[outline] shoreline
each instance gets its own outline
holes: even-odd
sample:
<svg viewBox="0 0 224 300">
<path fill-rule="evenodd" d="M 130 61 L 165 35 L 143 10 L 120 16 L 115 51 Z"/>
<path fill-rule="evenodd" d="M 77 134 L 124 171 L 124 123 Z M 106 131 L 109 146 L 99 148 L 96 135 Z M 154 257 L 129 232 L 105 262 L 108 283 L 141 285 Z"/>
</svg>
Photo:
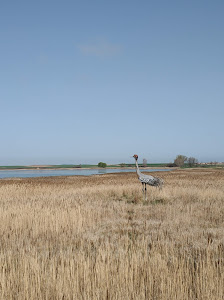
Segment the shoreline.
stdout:
<svg viewBox="0 0 224 300">
<path fill-rule="evenodd" d="M 5 169 L 0 173 L 3 177 L 2 178 L 0 174 L 0 181 L 5 180 L 10 180 L 14 179 L 17 180 L 36 178 L 45 178 L 72 177 L 87 177 L 116 174 L 124 174 L 135 173 L 136 169 L 132 167 L 126 168 L 120 168 L 114 167 L 112 168 L 56 168 L 41 168 L 39 169 L 35 168 L 29 169 L 31 168 L 23 169 Z M 148 167 L 140 170 L 144 171 L 143 173 L 148 171 L 155 172 L 168 172 L 176 170 L 178 168 L 164 168 Z M 72 174 L 72 172 L 69 174 L 60 174 L 61 171 L 78 171 L 79 174 Z M 85 171 L 91 171 L 92 169 L 93 174 L 85 174 Z M 118 171 L 112 171 L 116 169 Z M 94 171 L 99 171 L 95 173 Z M 47 173 L 50 172 L 50 174 Z"/>
<path fill-rule="evenodd" d="M 0 171 L 27 171 L 31 170 L 32 171 L 49 170 L 102 170 L 113 169 L 130 170 L 134 170 L 137 168 L 133 167 L 113 167 L 101 168 L 97 167 L 89 168 L 50 168 L 44 167 L 36 168 L 1 168 L 0 166 Z M 170 169 L 174 170 L 179 168 L 177 167 L 164 167 L 158 166 L 160 167 L 138 167 L 143 170 L 154 169 Z"/>
</svg>

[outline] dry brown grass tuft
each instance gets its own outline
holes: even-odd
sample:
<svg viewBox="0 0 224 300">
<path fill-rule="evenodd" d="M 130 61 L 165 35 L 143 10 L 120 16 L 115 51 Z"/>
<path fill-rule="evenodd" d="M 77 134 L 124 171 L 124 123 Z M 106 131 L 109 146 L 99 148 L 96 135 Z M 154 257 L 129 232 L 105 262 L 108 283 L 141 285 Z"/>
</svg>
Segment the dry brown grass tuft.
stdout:
<svg viewBox="0 0 224 300">
<path fill-rule="evenodd" d="M 224 172 L 220 170 L 179 170 L 158 174 L 166 181 L 163 190 L 148 187 L 148 202 L 142 199 L 141 185 L 134 174 L 116 174 L 87 177 L 67 177 L 12 180 L 0 180 L 0 299 L 142 299 L 156 299 L 160 300 L 175 299 L 191 299 L 216 300 L 223 299 L 224 287 Z"/>
</svg>

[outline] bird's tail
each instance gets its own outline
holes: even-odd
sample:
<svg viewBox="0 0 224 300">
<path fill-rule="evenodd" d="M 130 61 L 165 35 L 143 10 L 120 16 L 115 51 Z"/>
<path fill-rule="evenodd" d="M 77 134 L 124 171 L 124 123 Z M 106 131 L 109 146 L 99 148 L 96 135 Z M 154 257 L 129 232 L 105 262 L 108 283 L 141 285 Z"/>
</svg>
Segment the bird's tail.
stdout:
<svg viewBox="0 0 224 300">
<path fill-rule="evenodd" d="M 160 190 L 162 190 L 164 183 L 163 179 L 159 178 L 155 178 L 157 179 L 157 183 L 156 186 L 159 187 Z"/>
<path fill-rule="evenodd" d="M 164 182 L 161 178 L 160 180 L 159 189 L 162 190 L 164 183 Z"/>
</svg>

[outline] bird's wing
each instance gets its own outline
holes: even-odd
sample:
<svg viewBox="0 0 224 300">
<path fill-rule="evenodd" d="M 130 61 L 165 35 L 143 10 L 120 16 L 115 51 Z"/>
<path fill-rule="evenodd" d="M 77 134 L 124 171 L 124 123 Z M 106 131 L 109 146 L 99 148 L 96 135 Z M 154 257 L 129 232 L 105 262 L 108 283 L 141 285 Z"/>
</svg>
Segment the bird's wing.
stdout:
<svg viewBox="0 0 224 300">
<path fill-rule="evenodd" d="M 154 186 L 159 186 L 161 184 L 161 180 L 159 178 L 155 177 L 154 177 L 150 175 L 141 174 L 141 177 L 140 175 L 139 180 L 143 183 Z"/>
<path fill-rule="evenodd" d="M 143 183 L 150 184 L 148 183 L 153 183 L 155 178 L 154 177 L 149 175 L 141 174 L 141 177 L 140 175 L 139 180 Z"/>
</svg>

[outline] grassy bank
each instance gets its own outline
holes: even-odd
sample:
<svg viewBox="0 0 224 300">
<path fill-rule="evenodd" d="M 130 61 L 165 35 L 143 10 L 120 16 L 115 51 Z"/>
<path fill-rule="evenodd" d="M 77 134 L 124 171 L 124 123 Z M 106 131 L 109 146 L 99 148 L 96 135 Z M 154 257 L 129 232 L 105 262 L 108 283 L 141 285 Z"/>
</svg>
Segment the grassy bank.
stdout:
<svg viewBox="0 0 224 300">
<path fill-rule="evenodd" d="M 5 170 L 24 169 L 64 169 L 83 168 L 98 168 L 98 165 L 81 164 L 79 165 L 70 165 L 65 164 L 61 165 L 57 165 L 33 166 L 0 166 L 0 170 Z M 131 167 L 135 168 L 135 164 L 129 164 L 123 165 L 117 164 L 115 165 L 107 165 L 107 168 L 120 168 Z M 166 165 L 168 164 L 163 164 L 157 163 L 159 164 L 147 164 L 147 167 L 157 167 L 159 168 L 168 166 Z M 140 167 L 142 167 L 141 164 Z"/>
<path fill-rule="evenodd" d="M 157 299 L 161 300 L 174 299 L 203 299 L 211 300 L 223 299 L 224 291 L 224 212 L 223 208 L 224 196 L 224 172 L 220 170 L 178 170 L 171 172 L 157 173 L 166 182 L 162 191 L 148 186 L 148 202 L 142 199 L 141 186 L 135 174 L 112 174 L 88 177 L 71 177 L 19 179 L 9 179 L 0 181 L 0 299 L 147 299 Z"/>
</svg>

